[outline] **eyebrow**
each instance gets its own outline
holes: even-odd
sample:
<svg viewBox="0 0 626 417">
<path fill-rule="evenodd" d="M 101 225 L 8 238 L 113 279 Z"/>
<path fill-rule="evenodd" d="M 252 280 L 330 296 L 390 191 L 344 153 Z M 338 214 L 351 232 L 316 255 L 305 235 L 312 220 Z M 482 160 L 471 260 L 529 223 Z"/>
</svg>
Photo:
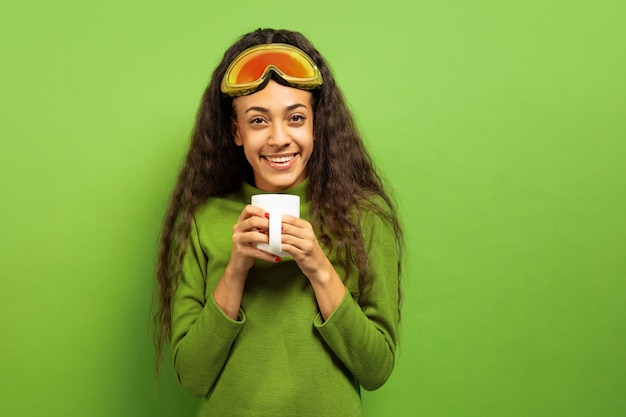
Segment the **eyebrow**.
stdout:
<svg viewBox="0 0 626 417">
<path fill-rule="evenodd" d="M 247 113 L 253 111 L 257 111 L 263 113 L 270 113 L 269 109 L 262 107 L 254 106 L 247 109 L 246 109 L 244 113 Z M 304 104 L 300 103 L 295 103 L 297 104 L 290 105 L 285 108 L 285 112 L 289 112 L 301 107 L 307 108 L 308 107 Z"/>
</svg>

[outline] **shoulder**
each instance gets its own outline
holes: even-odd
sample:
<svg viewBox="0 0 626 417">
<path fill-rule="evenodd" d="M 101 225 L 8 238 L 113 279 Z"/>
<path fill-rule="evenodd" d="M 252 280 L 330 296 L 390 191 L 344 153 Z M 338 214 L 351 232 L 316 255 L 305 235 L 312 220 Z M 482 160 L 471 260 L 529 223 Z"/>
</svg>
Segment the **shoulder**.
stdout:
<svg viewBox="0 0 626 417">
<path fill-rule="evenodd" d="M 200 240 L 205 241 L 210 238 L 223 235 L 228 237 L 231 235 L 232 227 L 236 222 L 246 204 L 237 191 L 223 196 L 214 196 L 210 197 L 197 208 L 193 214 L 193 219 Z"/>
<path fill-rule="evenodd" d="M 222 214 L 230 213 L 234 211 L 240 213 L 243 208 L 247 204 L 238 190 L 222 196 L 212 196 L 206 199 L 194 212 L 194 218 L 198 221 L 205 219 L 209 219 L 213 217 L 221 217 Z"/>
<path fill-rule="evenodd" d="M 362 223 L 379 222 L 385 222 L 392 223 L 395 216 L 395 210 L 382 196 L 375 194 L 367 195 L 360 199 L 355 211 L 358 217 L 359 216 Z"/>
<path fill-rule="evenodd" d="M 359 223 L 361 226 L 361 230 L 365 243 L 368 247 L 372 247 L 383 242 L 395 242 L 398 237 L 398 219 L 394 207 L 389 204 L 382 196 L 377 195 L 373 195 L 361 200 L 358 207 L 355 212 L 358 217 Z"/>
</svg>

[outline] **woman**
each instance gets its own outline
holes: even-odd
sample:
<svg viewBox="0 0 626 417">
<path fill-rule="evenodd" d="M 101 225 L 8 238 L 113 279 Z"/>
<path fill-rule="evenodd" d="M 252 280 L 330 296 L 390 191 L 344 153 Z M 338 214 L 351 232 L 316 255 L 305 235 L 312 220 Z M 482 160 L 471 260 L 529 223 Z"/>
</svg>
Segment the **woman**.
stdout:
<svg viewBox="0 0 626 417">
<path fill-rule="evenodd" d="M 226 51 L 203 96 L 190 148 L 172 197 L 163 227 L 157 274 L 158 311 L 156 317 L 157 362 L 161 357 L 164 344 L 171 340 L 175 370 L 183 387 L 203 399 L 199 412 L 200 416 L 361 416 L 360 388 L 376 389 L 386 381 L 393 368 L 398 337 L 402 235 L 398 217 L 358 133 L 344 99 L 325 60 L 302 34 L 283 30 L 260 29 L 243 36 Z M 267 242 L 268 218 L 266 211 L 248 204 L 253 193 L 291 193 L 301 197 L 301 217 L 283 216 L 282 250 L 292 256 L 284 260 L 256 248 L 256 243 Z"/>
</svg>

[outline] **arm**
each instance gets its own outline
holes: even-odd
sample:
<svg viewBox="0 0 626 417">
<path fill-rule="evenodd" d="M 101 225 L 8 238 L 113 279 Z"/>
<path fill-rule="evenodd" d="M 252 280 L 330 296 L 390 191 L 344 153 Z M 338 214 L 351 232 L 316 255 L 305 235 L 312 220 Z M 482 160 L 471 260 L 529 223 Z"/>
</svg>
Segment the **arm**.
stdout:
<svg viewBox="0 0 626 417">
<path fill-rule="evenodd" d="M 312 226 L 308 221 L 292 216 L 283 216 L 282 243 L 282 249 L 292 255 L 301 270 L 308 279 L 313 289 L 320 312 L 324 319 L 328 318 L 341 302 L 347 291 L 341 279 L 319 244 Z"/>
<path fill-rule="evenodd" d="M 233 344 L 245 323 L 245 313 L 239 308 L 248 271 L 252 265 L 254 257 L 269 260 L 275 257 L 253 247 L 250 243 L 268 240 L 267 236 L 256 231 L 267 227 L 267 221 L 262 210 L 247 205 L 242 212 L 233 229 L 231 257 L 225 271 L 218 281 L 214 290 L 206 289 L 208 258 L 202 248 L 195 217 L 192 223 L 187 251 L 183 263 L 183 267 L 172 302 L 172 340 L 174 365 L 179 381 L 183 387 L 195 395 L 200 396 L 207 394 L 227 361 Z"/>
<path fill-rule="evenodd" d="M 265 232 L 269 226 L 265 211 L 259 208 L 249 205 L 244 208 L 233 228 L 231 257 L 228 264 L 214 291 L 213 295 L 216 303 L 231 319 L 236 320 L 238 316 L 246 280 L 249 270 L 253 264 L 254 258 L 277 262 L 277 257 L 258 249 L 252 244 L 262 242 L 268 243 L 268 236 Z"/>
<path fill-rule="evenodd" d="M 372 274 L 372 285 L 356 301 L 347 292 L 337 307 L 325 321 L 321 315 L 315 319 L 314 325 L 328 345 L 364 388 L 368 390 L 376 389 L 383 385 L 392 372 L 395 360 L 395 353 L 398 341 L 398 282 L 397 262 L 398 256 L 395 235 L 390 224 L 375 214 L 370 213 L 363 221 L 363 234 L 369 255 L 369 261 Z"/>
<path fill-rule="evenodd" d="M 189 237 L 189 245 L 183 263 L 183 269 L 172 302 L 172 342 L 174 367 L 181 385 L 195 396 L 206 395 L 226 362 L 231 346 L 245 322 L 245 315 L 240 311 L 240 321 L 232 320 L 218 307 L 212 297 L 205 299 L 206 271 L 207 259 L 200 246 L 197 227 L 194 218 Z"/>
</svg>

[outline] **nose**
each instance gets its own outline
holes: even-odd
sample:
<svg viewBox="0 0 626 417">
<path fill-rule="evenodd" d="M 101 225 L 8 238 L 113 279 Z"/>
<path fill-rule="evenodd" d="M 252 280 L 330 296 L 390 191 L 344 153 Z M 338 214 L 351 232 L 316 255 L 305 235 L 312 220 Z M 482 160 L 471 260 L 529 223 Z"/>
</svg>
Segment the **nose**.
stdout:
<svg viewBox="0 0 626 417">
<path fill-rule="evenodd" d="M 270 135 L 268 139 L 268 144 L 272 146 L 282 147 L 288 145 L 291 141 L 288 129 L 283 125 L 279 123 L 275 123 L 270 130 Z"/>
</svg>

